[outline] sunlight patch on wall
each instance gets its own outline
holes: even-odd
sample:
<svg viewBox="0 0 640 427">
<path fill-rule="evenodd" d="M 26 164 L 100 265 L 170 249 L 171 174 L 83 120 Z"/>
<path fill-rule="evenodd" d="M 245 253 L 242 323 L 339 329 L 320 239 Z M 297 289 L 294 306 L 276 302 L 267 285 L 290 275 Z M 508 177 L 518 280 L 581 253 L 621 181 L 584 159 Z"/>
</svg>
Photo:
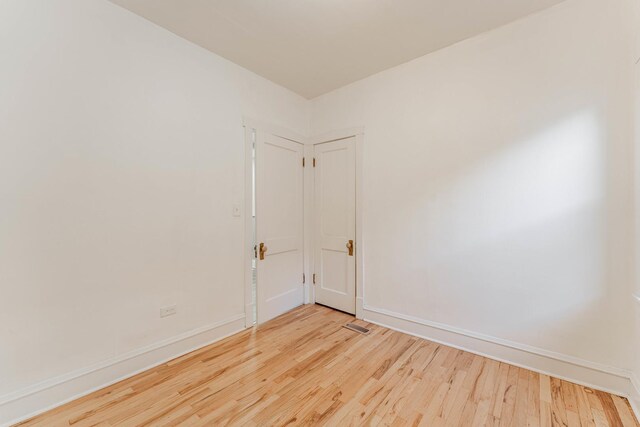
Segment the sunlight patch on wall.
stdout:
<svg viewBox="0 0 640 427">
<path fill-rule="evenodd" d="M 450 202 L 458 208 L 453 211 L 461 214 L 452 230 L 458 230 L 459 241 L 473 246 L 507 233 L 511 234 L 598 203 L 605 195 L 605 152 L 602 146 L 602 131 L 595 112 L 585 111 L 574 115 L 548 128 L 520 143 L 514 143 L 495 155 L 486 156 L 482 164 L 472 169 L 458 180 L 454 187 L 448 191 Z M 471 210 L 476 213 L 471 217 L 467 214 Z"/>
<path fill-rule="evenodd" d="M 594 304 L 606 295 L 607 277 L 606 249 L 607 241 L 607 221 L 605 208 L 607 164 L 604 130 L 596 111 L 586 110 L 571 115 L 522 140 L 503 144 L 482 154 L 473 165 L 459 171 L 452 181 L 443 182 L 437 190 L 437 209 L 430 200 L 430 231 L 438 237 L 427 247 L 425 274 L 430 287 L 430 298 L 447 306 L 455 303 L 456 313 L 440 313 L 444 322 L 453 321 L 459 310 L 474 311 L 476 305 L 493 307 L 508 316 L 517 314 L 521 319 L 517 333 L 524 334 L 527 325 L 532 325 L 531 333 L 536 334 L 548 328 L 565 331 L 564 336 L 574 336 L 587 325 L 593 330 L 601 327 L 593 310 Z M 507 301 L 526 301 L 526 307 L 514 307 Z"/>
</svg>

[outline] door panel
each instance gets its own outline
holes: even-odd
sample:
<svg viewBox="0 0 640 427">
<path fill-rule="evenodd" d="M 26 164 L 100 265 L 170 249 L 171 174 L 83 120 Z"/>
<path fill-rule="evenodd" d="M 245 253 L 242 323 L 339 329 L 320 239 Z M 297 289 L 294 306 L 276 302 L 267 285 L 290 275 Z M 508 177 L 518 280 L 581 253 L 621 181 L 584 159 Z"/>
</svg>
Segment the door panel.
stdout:
<svg viewBox="0 0 640 427">
<path fill-rule="evenodd" d="M 315 171 L 315 204 L 316 226 L 315 258 L 316 284 L 315 288 L 316 302 L 350 313 L 355 314 L 355 256 L 349 254 L 347 246 L 349 241 L 355 241 L 355 137 L 342 140 L 315 145 L 316 166 Z"/>
<path fill-rule="evenodd" d="M 258 135 L 258 142 L 256 148 L 256 228 L 258 245 L 263 242 L 266 249 L 263 259 L 258 258 L 257 273 L 257 323 L 263 323 L 303 303 L 304 294 L 302 281 L 303 265 L 303 178 L 302 161 L 303 145 L 295 142 L 269 134 Z"/>
</svg>

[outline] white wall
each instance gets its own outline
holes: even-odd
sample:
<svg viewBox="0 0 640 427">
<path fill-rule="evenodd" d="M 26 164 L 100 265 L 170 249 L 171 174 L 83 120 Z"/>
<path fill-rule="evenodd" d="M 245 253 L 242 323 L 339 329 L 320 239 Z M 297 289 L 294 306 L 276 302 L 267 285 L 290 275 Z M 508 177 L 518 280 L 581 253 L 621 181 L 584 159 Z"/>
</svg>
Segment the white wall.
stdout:
<svg viewBox="0 0 640 427">
<path fill-rule="evenodd" d="M 243 283 L 243 219 L 231 216 L 233 203 L 243 201 L 243 114 L 305 134 L 308 130 L 309 106 L 306 100 L 192 44 L 104 0 L 2 0 L 0 10 L 0 402 L 94 366 L 104 364 L 151 345 L 244 316 Z M 18 412 L 39 409 L 69 396 L 62 393 L 20 407 Z M 178 315 L 160 320 L 159 307 L 178 304 Z M 0 404 L 0 424 L 20 414 Z"/>
<path fill-rule="evenodd" d="M 634 298 L 636 302 L 635 307 L 635 345 L 631 347 L 635 350 L 635 365 L 633 366 L 634 384 L 636 388 L 636 392 L 635 409 L 637 414 L 640 414 L 640 1 L 633 1 L 634 11 L 632 15 L 635 24 L 634 45 L 634 51 L 633 58 L 635 61 L 634 66 L 635 86 L 634 90 L 635 96 L 635 161 L 636 181 L 635 186 L 636 208 L 635 214 L 636 226 L 635 232 L 636 240 L 636 274 Z"/>
<path fill-rule="evenodd" d="M 243 200 L 243 152 L 241 120 L 243 114 L 306 134 L 311 113 L 313 134 L 352 126 L 365 126 L 363 198 L 365 301 L 366 307 L 505 342 L 614 371 L 640 370 L 630 342 L 634 341 L 633 260 L 633 105 L 629 1 L 570 0 L 549 10 L 366 79 L 309 102 L 103 0 L 3 0 L 0 11 L 0 424 L 52 404 L 110 379 L 110 372 L 67 390 L 52 385 L 153 346 L 236 320 L 243 316 L 242 219 L 231 217 L 232 204 Z M 159 319 L 160 306 L 178 304 L 177 316 Z M 135 365 L 121 365 L 121 372 L 129 374 Z"/>
<path fill-rule="evenodd" d="M 628 1 L 570 0 L 559 6 L 381 73 L 321 97 L 312 102 L 312 134 L 364 125 L 363 167 L 364 305 L 372 310 L 497 341 L 623 375 L 634 365 L 629 343 L 633 336 L 633 303 L 630 297 L 633 280 L 633 182 L 631 28 Z"/>
</svg>

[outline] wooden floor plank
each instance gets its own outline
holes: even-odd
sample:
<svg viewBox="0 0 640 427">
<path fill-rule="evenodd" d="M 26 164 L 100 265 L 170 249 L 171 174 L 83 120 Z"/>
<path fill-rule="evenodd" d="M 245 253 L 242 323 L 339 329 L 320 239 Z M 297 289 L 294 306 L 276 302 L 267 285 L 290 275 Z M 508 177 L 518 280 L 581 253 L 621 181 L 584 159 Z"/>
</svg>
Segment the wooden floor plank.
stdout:
<svg viewBox="0 0 640 427">
<path fill-rule="evenodd" d="M 640 427 L 626 399 L 410 336 L 362 321 L 355 322 L 372 330 L 369 335 L 363 335 L 341 328 L 343 324 L 354 321 L 352 316 L 320 306 L 309 305 L 301 307 L 262 325 L 232 336 L 55 409 L 20 424 L 24 426 L 195 426 L 228 425 L 246 426 L 283 425 L 340 425 L 512 426 L 543 425 Z"/>
</svg>

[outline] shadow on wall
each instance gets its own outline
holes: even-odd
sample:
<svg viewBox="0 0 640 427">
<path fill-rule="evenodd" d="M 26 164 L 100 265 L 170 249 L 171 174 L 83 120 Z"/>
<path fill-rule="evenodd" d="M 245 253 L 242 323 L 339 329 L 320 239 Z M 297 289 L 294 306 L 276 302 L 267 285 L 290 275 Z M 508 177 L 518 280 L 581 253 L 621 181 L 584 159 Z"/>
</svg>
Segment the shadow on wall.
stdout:
<svg viewBox="0 0 640 427">
<path fill-rule="evenodd" d="M 568 115 L 542 130 L 517 142 L 493 146 L 489 152 L 481 152 L 423 184 L 423 194 L 406 198 L 398 224 L 405 224 L 397 231 L 391 250 L 399 254 L 407 254 L 400 247 L 402 237 L 411 236 L 410 246 L 418 248 L 404 259 L 398 255 L 394 259 L 409 276 L 408 280 L 420 287 L 409 303 L 398 303 L 399 311 L 446 324 L 580 357 L 594 353 L 594 342 L 598 355 L 591 360 L 612 361 L 608 353 L 617 351 L 629 331 L 625 328 L 628 310 L 618 304 L 626 286 L 626 271 L 615 271 L 616 232 L 610 230 L 617 226 L 611 216 L 609 153 L 606 141 L 611 139 L 603 117 L 596 108 L 587 108 Z"/>
<path fill-rule="evenodd" d="M 506 322 L 503 332 L 513 336 L 545 334 L 555 329 L 575 347 L 588 339 L 584 331 L 595 331 L 607 323 L 595 316 L 607 294 L 607 238 L 605 202 L 606 194 L 606 152 L 603 146 L 603 131 L 595 111 L 585 110 L 570 116 L 522 142 L 510 145 L 471 169 L 447 188 L 440 201 L 455 207 L 448 223 L 450 246 L 432 259 L 436 283 L 456 283 L 460 269 L 477 277 L 477 293 L 488 285 L 493 291 L 512 295 L 505 302 L 519 301 L 519 322 Z M 492 309 L 500 308 L 501 297 L 497 294 Z M 457 263 L 461 259 L 467 260 L 464 266 Z M 542 337 L 532 336 L 535 342 Z M 467 212 L 475 212 L 470 218 Z"/>
</svg>

